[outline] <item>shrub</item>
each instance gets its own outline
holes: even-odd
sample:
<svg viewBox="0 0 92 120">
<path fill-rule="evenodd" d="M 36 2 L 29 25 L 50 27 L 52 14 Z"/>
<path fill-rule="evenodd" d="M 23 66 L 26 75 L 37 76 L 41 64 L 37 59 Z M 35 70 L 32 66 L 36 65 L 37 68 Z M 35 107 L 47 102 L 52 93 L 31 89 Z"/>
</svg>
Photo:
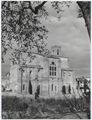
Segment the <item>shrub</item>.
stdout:
<svg viewBox="0 0 92 120">
<path fill-rule="evenodd" d="M 46 112 L 47 115 L 52 115 L 52 114 L 54 115 L 58 113 L 61 115 L 69 112 L 73 112 L 72 111 L 75 106 L 78 111 L 78 108 L 81 112 L 81 105 L 84 101 L 83 100 L 85 99 L 76 99 L 76 101 L 73 99 L 66 100 L 69 102 L 65 102 L 67 101 L 63 99 L 64 100 L 59 99 L 55 100 L 57 99 L 40 99 L 34 100 L 30 98 L 22 98 L 14 97 L 6 96 L 8 97 L 3 96 L 2 99 L 2 111 L 7 113 L 9 119 L 12 118 L 27 118 L 25 119 L 30 118 L 30 119 L 35 118 L 42 118 Z M 85 108 L 85 104 L 83 104 L 83 108 Z M 72 104 L 72 105 L 69 103 L 70 101 Z"/>
<path fill-rule="evenodd" d="M 5 111 L 9 111 L 7 110 L 12 111 L 24 111 L 28 108 L 28 104 L 24 102 L 20 101 L 22 100 L 16 97 L 11 97 L 9 96 L 5 97 L 6 96 L 2 97 L 2 110 Z"/>
</svg>

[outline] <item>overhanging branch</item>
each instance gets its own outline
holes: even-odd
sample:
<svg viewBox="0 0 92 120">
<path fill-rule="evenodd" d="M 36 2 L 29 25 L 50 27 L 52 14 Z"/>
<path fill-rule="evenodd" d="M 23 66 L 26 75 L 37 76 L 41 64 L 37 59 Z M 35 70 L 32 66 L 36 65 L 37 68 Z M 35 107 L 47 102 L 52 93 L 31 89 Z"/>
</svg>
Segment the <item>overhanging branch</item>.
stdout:
<svg viewBox="0 0 92 120">
<path fill-rule="evenodd" d="M 35 9 L 32 8 L 31 2 L 29 2 L 29 7 L 32 11 L 34 14 L 38 14 L 38 10 L 42 8 L 43 6 L 47 1 L 43 1 L 42 3 L 35 7 Z"/>
</svg>

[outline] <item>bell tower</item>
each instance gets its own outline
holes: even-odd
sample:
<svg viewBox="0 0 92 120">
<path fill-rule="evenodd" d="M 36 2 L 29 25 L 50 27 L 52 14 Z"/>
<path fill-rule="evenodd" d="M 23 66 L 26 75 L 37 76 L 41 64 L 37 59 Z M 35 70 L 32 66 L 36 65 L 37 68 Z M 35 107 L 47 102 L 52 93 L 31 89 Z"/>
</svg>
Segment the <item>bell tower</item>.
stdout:
<svg viewBox="0 0 92 120">
<path fill-rule="evenodd" d="M 51 49 L 51 54 L 57 56 L 61 56 L 61 46 L 60 46 L 54 45 L 56 46 L 52 46 Z"/>
</svg>

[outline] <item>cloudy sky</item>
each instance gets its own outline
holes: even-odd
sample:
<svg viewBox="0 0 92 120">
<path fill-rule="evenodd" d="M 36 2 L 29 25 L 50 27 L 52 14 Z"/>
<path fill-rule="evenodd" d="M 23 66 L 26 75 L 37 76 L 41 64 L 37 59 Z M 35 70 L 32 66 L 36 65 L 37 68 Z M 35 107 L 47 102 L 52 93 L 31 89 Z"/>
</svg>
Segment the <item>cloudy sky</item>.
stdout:
<svg viewBox="0 0 92 120">
<path fill-rule="evenodd" d="M 85 23 L 83 18 L 78 18 L 78 6 L 74 1 L 70 6 L 69 8 L 65 8 L 63 14 L 62 12 L 61 17 L 59 20 L 58 17 L 60 15 L 56 14 L 55 10 L 51 7 L 50 3 L 47 3 L 48 13 L 49 11 L 49 16 L 47 20 L 44 20 L 44 23 L 49 31 L 48 36 L 48 43 L 49 48 L 53 45 L 60 45 L 62 49 L 62 55 L 69 58 L 70 67 L 75 71 L 76 76 L 82 76 L 89 77 L 90 75 L 90 42 L 86 27 L 85 28 Z"/>
<path fill-rule="evenodd" d="M 90 42 L 87 31 L 85 25 L 84 19 L 82 18 L 78 18 L 78 7 L 76 3 L 74 2 L 71 4 L 69 8 L 64 7 L 64 12 L 59 14 L 56 13 L 56 12 L 51 6 L 50 2 L 47 2 L 45 6 L 46 6 L 47 12 L 48 10 L 49 15 L 47 19 L 42 18 L 42 23 L 45 25 L 49 32 L 48 33 L 48 37 L 47 41 L 48 45 L 47 47 L 50 49 L 52 45 L 60 45 L 62 50 L 62 56 L 69 57 L 69 60 L 70 66 L 75 72 L 76 76 L 82 76 L 89 77 L 90 75 Z M 2 65 L 2 69 L 3 75 L 9 70 L 9 61 L 6 62 L 6 63 Z M 7 59 L 10 57 L 8 56 L 5 58 Z M 59 20 L 58 18 L 59 16 Z"/>
</svg>

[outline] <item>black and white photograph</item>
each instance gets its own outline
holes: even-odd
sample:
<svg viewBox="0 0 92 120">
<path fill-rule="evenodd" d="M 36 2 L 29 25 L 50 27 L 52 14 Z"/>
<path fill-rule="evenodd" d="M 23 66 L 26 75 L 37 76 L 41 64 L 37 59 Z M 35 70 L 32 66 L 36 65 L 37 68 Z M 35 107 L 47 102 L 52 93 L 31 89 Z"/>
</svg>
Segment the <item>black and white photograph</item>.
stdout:
<svg viewBox="0 0 92 120">
<path fill-rule="evenodd" d="M 4 119 L 91 119 L 91 85 L 91 64 L 90 60 L 91 56 L 90 54 L 91 48 L 91 1 L 29 1 L 21 1 L 18 0 L 14 1 L 1 1 L 1 118 Z"/>
</svg>

